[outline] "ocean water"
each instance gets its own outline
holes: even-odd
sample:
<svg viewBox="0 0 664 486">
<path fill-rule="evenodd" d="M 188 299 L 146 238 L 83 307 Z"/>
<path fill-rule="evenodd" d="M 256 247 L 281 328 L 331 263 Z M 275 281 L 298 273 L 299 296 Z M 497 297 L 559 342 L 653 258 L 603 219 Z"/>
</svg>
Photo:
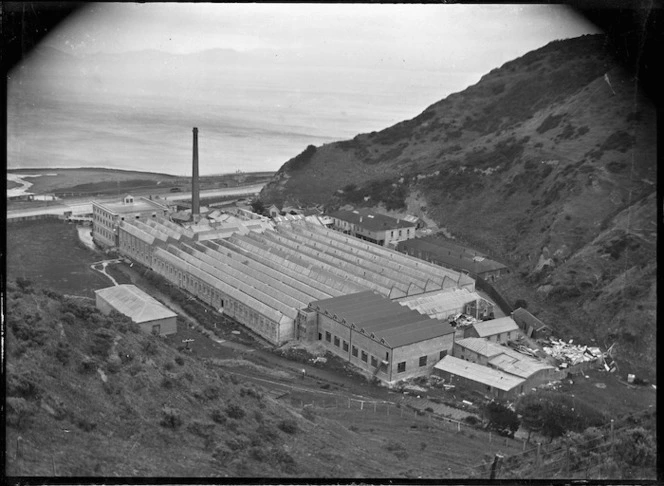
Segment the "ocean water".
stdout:
<svg viewBox="0 0 664 486">
<path fill-rule="evenodd" d="M 199 127 L 199 162 L 201 175 L 241 171 L 276 170 L 285 162 L 312 144 L 317 146 L 383 128 L 417 115 L 429 105 L 476 81 L 480 77 L 472 73 L 457 75 L 433 72 L 349 70 L 310 68 L 272 70 L 255 67 L 224 70 L 211 68 L 184 76 L 164 76 L 154 71 L 139 73 L 134 77 L 123 71 L 115 74 L 109 68 L 96 75 L 79 67 L 75 69 L 43 69 L 17 73 L 8 80 L 7 168 L 100 167 L 161 172 L 179 175 L 191 174 L 192 127 Z"/>
</svg>

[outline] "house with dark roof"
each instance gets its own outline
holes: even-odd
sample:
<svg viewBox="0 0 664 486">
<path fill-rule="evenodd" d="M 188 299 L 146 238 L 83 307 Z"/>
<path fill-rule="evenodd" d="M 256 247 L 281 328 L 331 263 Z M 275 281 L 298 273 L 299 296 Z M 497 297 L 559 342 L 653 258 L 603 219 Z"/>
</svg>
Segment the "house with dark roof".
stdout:
<svg viewBox="0 0 664 486">
<path fill-rule="evenodd" d="M 526 336 L 534 338 L 541 338 L 550 336 L 551 332 L 550 328 L 540 320 L 524 308 L 519 307 L 512 312 L 512 317 Z"/>
<path fill-rule="evenodd" d="M 493 281 L 508 272 L 508 268 L 504 265 L 491 259 L 472 249 L 451 242 L 444 238 L 436 236 L 428 236 L 399 242 L 396 248 L 400 252 L 452 269 L 465 272 L 488 281 Z"/>
<path fill-rule="evenodd" d="M 312 302 L 307 309 L 301 311 L 298 320 L 298 334 L 323 344 L 330 352 L 342 358 L 385 383 L 392 384 L 404 379 L 429 375 L 434 365 L 452 350 L 455 329 L 447 322 L 427 316 L 371 291 L 364 291 Z"/>
<path fill-rule="evenodd" d="M 332 228 L 341 232 L 382 246 L 395 245 L 397 242 L 409 239 L 414 238 L 417 225 L 416 221 L 404 219 L 399 219 L 377 213 L 366 208 L 361 208 L 356 210 L 341 210 L 328 214 L 333 220 Z"/>
</svg>

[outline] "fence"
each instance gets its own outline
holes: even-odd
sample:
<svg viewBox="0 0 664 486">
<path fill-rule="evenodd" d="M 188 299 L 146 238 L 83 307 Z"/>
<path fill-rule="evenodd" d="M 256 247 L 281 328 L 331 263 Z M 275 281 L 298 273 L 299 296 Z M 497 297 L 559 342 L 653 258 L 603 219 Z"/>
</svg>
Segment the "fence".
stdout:
<svg viewBox="0 0 664 486">
<path fill-rule="evenodd" d="M 453 432 L 464 433 L 472 433 L 483 437 L 489 443 L 501 444 L 514 450 L 526 450 L 526 441 L 502 436 L 464 422 L 455 420 L 423 410 L 419 410 L 409 405 L 403 405 L 393 402 L 377 400 L 367 400 L 292 392 L 289 397 L 290 403 L 294 408 L 317 410 L 332 414 L 336 412 L 343 413 L 346 419 L 348 413 L 372 415 L 382 417 L 386 420 L 395 420 L 408 419 L 421 425 L 434 426 Z M 355 418 L 351 415 L 351 425 Z"/>
</svg>

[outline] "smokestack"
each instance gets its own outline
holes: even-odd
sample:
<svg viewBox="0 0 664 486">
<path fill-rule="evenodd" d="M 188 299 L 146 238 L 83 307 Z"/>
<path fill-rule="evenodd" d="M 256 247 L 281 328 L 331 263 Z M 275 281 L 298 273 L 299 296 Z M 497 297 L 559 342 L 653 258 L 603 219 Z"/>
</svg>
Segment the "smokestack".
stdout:
<svg viewBox="0 0 664 486">
<path fill-rule="evenodd" d="M 193 127 L 193 151 L 192 174 L 192 218 L 195 223 L 197 221 L 200 214 L 199 193 L 199 181 L 198 158 L 198 127 Z"/>
</svg>

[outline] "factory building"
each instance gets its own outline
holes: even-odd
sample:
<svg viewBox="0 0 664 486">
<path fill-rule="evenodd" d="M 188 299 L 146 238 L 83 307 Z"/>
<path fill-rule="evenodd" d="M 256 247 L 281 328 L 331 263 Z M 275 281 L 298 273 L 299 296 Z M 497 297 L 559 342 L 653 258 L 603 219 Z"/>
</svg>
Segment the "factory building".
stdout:
<svg viewBox="0 0 664 486">
<path fill-rule="evenodd" d="M 434 319 L 403 306 L 371 291 L 356 293 L 312 302 L 302 314 L 298 329 L 298 334 L 310 336 L 324 345 L 326 349 L 382 381 L 389 384 L 405 379 L 429 375 L 434 365 L 451 351 L 454 339 L 454 329 L 446 322 Z"/>
<path fill-rule="evenodd" d="M 417 227 L 417 221 L 413 221 L 404 219 L 398 219 L 388 216 L 376 213 L 366 208 L 355 210 L 341 210 L 329 214 L 333 221 L 332 228 L 343 233 L 383 246 L 393 245 L 397 242 L 415 237 L 415 231 Z"/>
<path fill-rule="evenodd" d="M 485 300 L 478 294 L 465 288 L 459 288 L 450 284 L 450 288 L 446 288 L 435 292 L 404 297 L 397 300 L 400 304 L 428 315 L 434 318 L 441 319 L 451 320 L 457 315 L 461 313 L 471 315 L 476 318 L 488 317 L 493 311 L 493 304 Z M 480 313 L 476 311 L 482 309 Z"/>
<path fill-rule="evenodd" d="M 433 263 L 477 276 L 489 281 L 493 281 L 508 272 L 507 266 L 492 260 L 477 251 L 452 243 L 448 240 L 437 236 L 428 236 L 399 242 L 396 248 L 399 251 Z"/>
<path fill-rule="evenodd" d="M 124 284 L 95 291 L 96 305 L 101 312 L 107 315 L 114 311 L 125 315 L 138 325 L 142 332 L 165 336 L 166 335 L 177 333 L 176 314 L 147 294 L 133 285 Z"/>
<path fill-rule="evenodd" d="M 281 223 L 273 228 L 266 223 L 253 220 L 222 232 L 215 230 L 210 239 L 193 226 L 186 229 L 163 218 L 155 218 L 148 221 L 125 221 L 119 228 L 120 253 L 150 268 L 174 284 L 248 327 L 271 343 L 278 345 L 298 337 L 296 327 L 300 310 L 307 309 L 312 302 L 371 290 L 386 299 L 395 299 L 448 289 L 464 289 L 474 294 L 474 280 L 467 276 L 334 231 L 307 219 Z M 393 304 L 408 313 L 408 308 Z M 259 225 L 250 229 L 249 224 Z"/>
<path fill-rule="evenodd" d="M 135 200 L 132 196 L 126 195 L 121 202 L 115 202 L 103 203 L 92 201 L 93 212 L 92 217 L 93 230 L 92 228 L 93 241 L 103 248 L 111 248 L 119 246 L 118 235 L 118 229 L 122 221 L 133 220 L 139 220 L 143 221 L 154 218 L 160 217 L 164 217 L 168 215 L 168 207 L 153 200 L 141 197 Z"/>
</svg>

